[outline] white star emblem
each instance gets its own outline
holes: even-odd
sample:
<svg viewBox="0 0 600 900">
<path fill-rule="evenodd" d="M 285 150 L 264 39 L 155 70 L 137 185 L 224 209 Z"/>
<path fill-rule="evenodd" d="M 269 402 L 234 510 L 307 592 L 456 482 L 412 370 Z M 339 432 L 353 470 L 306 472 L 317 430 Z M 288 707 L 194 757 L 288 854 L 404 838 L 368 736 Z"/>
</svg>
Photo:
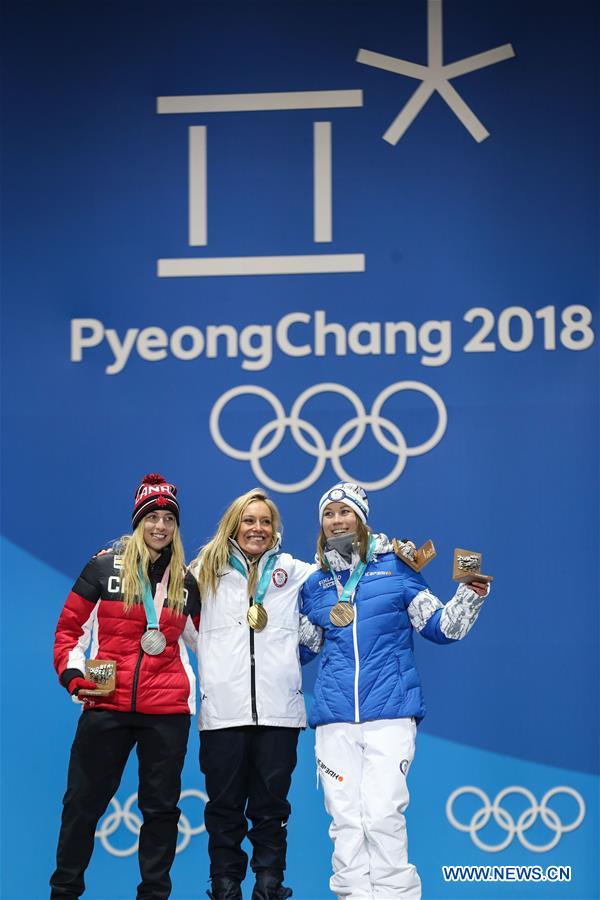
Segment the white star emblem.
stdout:
<svg viewBox="0 0 600 900">
<path fill-rule="evenodd" d="M 512 45 L 508 44 L 444 65 L 443 61 L 442 14 L 442 0 L 428 0 L 428 65 L 424 66 L 394 57 L 363 49 L 359 50 L 356 58 L 357 62 L 420 80 L 421 84 L 383 135 L 383 139 L 394 146 L 400 140 L 433 93 L 437 91 L 476 141 L 481 142 L 489 136 L 489 132 L 449 82 L 453 78 L 505 60 L 515 56 Z"/>
</svg>

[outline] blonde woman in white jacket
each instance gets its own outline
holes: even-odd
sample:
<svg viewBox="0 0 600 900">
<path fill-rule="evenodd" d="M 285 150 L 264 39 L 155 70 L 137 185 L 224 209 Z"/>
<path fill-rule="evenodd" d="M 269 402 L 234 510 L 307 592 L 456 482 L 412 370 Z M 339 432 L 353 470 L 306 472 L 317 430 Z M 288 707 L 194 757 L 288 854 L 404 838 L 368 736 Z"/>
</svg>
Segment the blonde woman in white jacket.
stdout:
<svg viewBox="0 0 600 900">
<path fill-rule="evenodd" d="M 240 845 L 247 835 L 254 847 L 250 864 L 257 877 L 252 900 L 285 900 L 293 893 L 282 885 L 286 856 L 286 824 L 291 810 L 287 798 L 296 757 L 299 729 L 306 727 L 306 713 L 301 684 L 301 658 L 311 658 L 320 647 L 321 631 L 299 615 L 298 593 L 315 567 L 280 551 L 281 521 L 277 507 L 262 489 L 255 489 L 235 499 L 224 513 L 214 537 L 201 550 L 192 567 L 200 588 L 202 608 L 198 640 L 198 659 L 200 698 L 200 763 L 209 797 L 204 817 L 208 834 L 212 900 L 242 900 L 241 885 L 246 873 L 247 857 Z"/>
</svg>

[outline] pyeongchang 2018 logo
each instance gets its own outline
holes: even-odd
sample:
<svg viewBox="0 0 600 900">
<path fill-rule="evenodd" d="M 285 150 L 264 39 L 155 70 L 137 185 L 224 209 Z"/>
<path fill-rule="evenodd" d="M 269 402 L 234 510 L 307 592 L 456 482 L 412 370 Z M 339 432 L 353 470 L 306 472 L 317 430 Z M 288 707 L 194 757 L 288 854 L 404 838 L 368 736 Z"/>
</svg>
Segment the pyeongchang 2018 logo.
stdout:
<svg viewBox="0 0 600 900">
<path fill-rule="evenodd" d="M 428 385 L 415 381 L 401 381 L 388 386 L 376 396 L 369 413 L 357 394 L 346 386 L 336 383 L 320 383 L 307 388 L 293 402 L 290 413 L 286 414 L 283 404 L 273 392 L 257 385 L 244 385 L 235 387 L 222 394 L 213 406 L 209 421 L 210 433 L 216 445 L 224 454 L 238 460 L 250 462 L 253 473 L 260 482 L 272 490 L 284 493 L 292 493 L 305 490 L 315 484 L 329 462 L 340 480 L 360 483 L 368 490 L 381 490 L 395 482 L 403 471 L 409 458 L 423 455 L 433 449 L 443 437 L 447 424 L 447 411 L 441 396 Z M 417 391 L 429 399 L 435 419 L 435 426 L 426 440 L 414 446 L 409 446 L 398 424 L 382 413 L 384 405 L 392 396 L 405 391 Z M 274 415 L 258 428 L 246 449 L 232 446 L 223 436 L 221 429 L 221 418 L 231 400 L 253 394 L 267 401 Z M 288 429 L 297 446 L 315 461 L 311 472 L 301 480 L 290 482 L 277 481 L 268 475 L 263 466 L 263 461 L 278 449 Z M 342 461 L 343 457 L 358 447 L 368 428 L 381 447 L 396 458 L 391 470 L 375 481 L 365 481 L 360 473 L 348 472 Z M 338 429 L 328 446 L 320 430 L 303 416 L 303 408 L 309 400 L 323 393 L 339 394 L 351 404 L 351 415 Z"/>
<path fill-rule="evenodd" d="M 479 143 L 489 137 L 489 132 L 450 82 L 458 77 L 509 59 L 515 55 L 512 45 L 506 44 L 445 64 L 443 55 L 442 0 L 427 0 L 427 22 L 428 56 L 426 66 L 361 47 L 355 55 L 356 63 L 415 80 L 419 85 L 381 137 L 394 147 L 415 120 L 433 94 L 437 93 L 475 140 Z M 364 272 L 366 267 L 365 253 L 304 253 L 294 255 L 162 258 L 158 260 L 158 277 L 172 277 L 338 273 Z M 208 115 L 273 111 L 346 109 L 363 107 L 363 90 L 351 89 L 171 96 L 157 97 L 157 114 L 162 115 Z M 313 121 L 313 244 L 327 245 L 333 241 L 332 121 Z M 208 129 L 205 124 L 195 124 L 188 127 L 188 242 L 190 247 L 205 247 L 208 243 L 207 188 Z"/>
</svg>

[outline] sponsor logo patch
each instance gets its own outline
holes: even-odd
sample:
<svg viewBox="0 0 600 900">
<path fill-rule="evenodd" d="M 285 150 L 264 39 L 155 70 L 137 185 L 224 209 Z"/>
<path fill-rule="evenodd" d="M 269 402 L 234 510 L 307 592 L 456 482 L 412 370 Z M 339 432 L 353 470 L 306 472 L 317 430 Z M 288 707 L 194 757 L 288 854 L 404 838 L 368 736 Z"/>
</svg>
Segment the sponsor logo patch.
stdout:
<svg viewBox="0 0 600 900">
<path fill-rule="evenodd" d="M 323 589 L 327 589 L 335 585 L 335 581 L 332 577 L 328 577 L 319 581 L 319 586 Z"/>
<path fill-rule="evenodd" d="M 317 764 L 321 772 L 326 775 L 339 782 L 344 782 L 344 777 L 327 766 L 322 760 L 317 757 Z"/>
<path fill-rule="evenodd" d="M 279 588 L 283 587 L 287 583 L 288 579 L 288 573 L 282 568 L 275 568 L 272 574 L 272 580 L 274 585 Z"/>
</svg>

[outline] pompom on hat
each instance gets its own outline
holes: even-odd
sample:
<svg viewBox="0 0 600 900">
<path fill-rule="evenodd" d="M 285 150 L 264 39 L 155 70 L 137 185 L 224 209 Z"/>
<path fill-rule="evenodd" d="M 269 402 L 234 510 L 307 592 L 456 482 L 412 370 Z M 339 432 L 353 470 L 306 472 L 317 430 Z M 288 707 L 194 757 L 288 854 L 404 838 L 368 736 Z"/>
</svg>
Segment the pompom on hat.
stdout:
<svg viewBox="0 0 600 900">
<path fill-rule="evenodd" d="M 369 513 L 369 503 L 366 491 L 359 484 L 348 482 L 339 482 L 332 488 L 323 494 L 319 502 L 319 520 L 322 522 L 324 511 L 327 505 L 333 502 L 342 502 L 351 508 L 366 526 Z"/>
<path fill-rule="evenodd" d="M 140 485 L 135 494 L 134 505 L 132 516 L 132 525 L 134 530 L 145 516 L 156 510 L 167 510 L 175 516 L 178 526 L 180 517 L 180 511 L 178 502 L 176 498 L 177 492 L 177 486 L 167 482 L 163 476 L 157 473 L 151 473 L 144 476 Z"/>
</svg>

